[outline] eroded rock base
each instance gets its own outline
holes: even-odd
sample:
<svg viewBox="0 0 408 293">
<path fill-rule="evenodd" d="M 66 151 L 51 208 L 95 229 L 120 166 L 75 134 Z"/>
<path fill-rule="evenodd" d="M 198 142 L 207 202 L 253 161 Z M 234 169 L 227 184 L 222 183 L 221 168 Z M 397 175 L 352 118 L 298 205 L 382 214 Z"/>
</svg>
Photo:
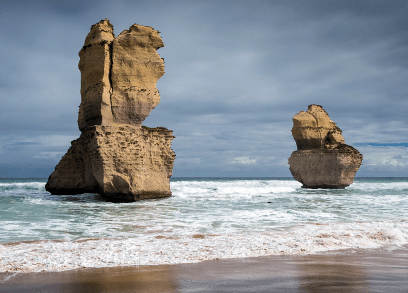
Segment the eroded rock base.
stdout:
<svg viewBox="0 0 408 293">
<path fill-rule="evenodd" d="M 337 147 L 313 149 L 314 150 L 302 150 L 294 151 L 289 159 L 290 170 L 294 178 L 298 181 L 303 184 L 302 188 L 322 188 L 339 189 L 344 188 L 353 183 L 354 177 L 362 162 L 362 155 L 355 149 L 348 145 L 343 144 Z"/>
<path fill-rule="evenodd" d="M 172 131 L 162 128 L 137 127 L 128 125 L 102 126 L 98 125 L 85 128 L 78 139 L 71 142 L 71 147 L 61 160 L 50 177 L 46 185 L 46 190 L 53 194 L 61 194 L 100 193 L 105 200 L 116 202 L 126 202 L 152 198 L 166 197 L 171 196 L 170 183 L 175 155 L 171 148 L 171 143 L 173 138 Z"/>
</svg>

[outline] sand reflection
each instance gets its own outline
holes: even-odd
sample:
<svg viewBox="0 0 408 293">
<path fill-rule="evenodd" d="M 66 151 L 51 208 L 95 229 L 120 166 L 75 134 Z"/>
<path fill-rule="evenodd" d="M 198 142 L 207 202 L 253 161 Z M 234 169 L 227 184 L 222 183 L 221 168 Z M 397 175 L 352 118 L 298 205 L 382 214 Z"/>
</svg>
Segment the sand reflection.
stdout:
<svg viewBox="0 0 408 293">
<path fill-rule="evenodd" d="M 23 275 L 24 286 L 22 286 L 19 276 L 12 278 L 1 284 L 0 292 L 25 292 L 22 288 L 30 288 L 31 292 L 73 292 L 77 293 L 116 292 L 138 292 L 142 293 L 153 292 L 164 292 L 175 293 L 180 292 L 176 279 L 170 266 L 154 266 L 150 267 L 124 267 L 84 269 L 68 271 L 56 273 L 32 273 Z"/>
<path fill-rule="evenodd" d="M 358 255 L 340 255 L 324 255 L 308 256 L 304 257 L 302 261 L 297 262 L 299 288 L 301 292 L 349 292 L 369 292 L 369 283 L 367 282 L 368 276 L 361 264 L 363 263 Z"/>
</svg>

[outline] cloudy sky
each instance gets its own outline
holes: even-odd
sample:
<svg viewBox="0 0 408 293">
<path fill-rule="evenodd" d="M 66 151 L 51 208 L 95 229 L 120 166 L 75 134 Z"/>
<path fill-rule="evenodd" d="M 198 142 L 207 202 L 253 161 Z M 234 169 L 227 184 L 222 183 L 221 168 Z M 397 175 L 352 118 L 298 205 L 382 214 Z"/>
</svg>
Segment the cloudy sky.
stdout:
<svg viewBox="0 0 408 293">
<path fill-rule="evenodd" d="M 173 148 L 177 155 L 173 176 L 235 176 L 290 177 L 287 160 L 296 145 L 291 135 L 292 117 L 310 104 L 320 104 L 343 131 L 346 143 L 356 147 L 365 157 L 357 176 L 408 176 L 408 1 L 343 0 L 277 1 L 238 0 L 140 1 L 7 1 L 1 1 L 0 16 L 0 102 L 0 177 L 48 177 L 73 140 L 80 136 L 77 124 L 77 115 L 80 102 L 80 73 L 77 66 L 79 60 L 78 53 L 92 24 L 108 18 L 114 26 L 116 36 L 134 23 L 150 26 L 160 31 L 165 47 L 157 51 L 165 59 L 166 73 L 157 83 L 162 101 L 144 122 L 148 127 L 164 126 L 174 131 Z"/>
</svg>

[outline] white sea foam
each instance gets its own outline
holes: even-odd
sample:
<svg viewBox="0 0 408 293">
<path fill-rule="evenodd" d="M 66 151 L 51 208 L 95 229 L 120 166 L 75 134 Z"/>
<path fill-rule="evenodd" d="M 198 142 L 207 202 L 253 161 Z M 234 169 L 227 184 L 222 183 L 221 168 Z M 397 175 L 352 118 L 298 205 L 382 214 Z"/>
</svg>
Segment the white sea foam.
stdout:
<svg viewBox="0 0 408 293">
<path fill-rule="evenodd" d="M 98 267 L 148 265 L 188 263 L 217 259 L 283 255 L 307 254 L 332 250 L 355 248 L 375 248 L 385 245 L 401 246 L 408 244 L 408 220 L 404 221 L 319 225 L 309 224 L 293 228 L 287 231 L 278 231 L 271 233 L 226 234 L 221 235 L 207 234 L 175 236 L 170 237 L 158 234 L 140 238 L 116 239 L 99 239 L 79 241 L 45 241 L 0 245 L 0 272 L 25 272 L 60 271 L 86 267 Z"/>
<path fill-rule="evenodd" d="M 126 265 L 149 265 L 194 262 L 210 259 L 290 254 L 306 254 L 336 249 L 359 248 L 372 248 L 384 245 L 405 245 L 408 239 L 408 202 L 408 181 L 358 181 L 344 190 L 310 190 L 300 188 L 301 184 L 293 180 L 190 180 L 171 181 L 172 197 L 161 200 L 152 200 L 130 203 L 116 204 L 102 201 L 98 196 L 90 194 L 65 196 L 52 196 L 44 190 L 45 182 L 0 182 L 0 243 L 0 271 L 20 272 L 57 271 L 85 267 L 96 267 Z M 20 242 L 33 239 L 37 242 Z"/>
<path fill-rule="evenodd" d="M 367 192 L 371 192 L 375 193 L 381 191 L 395 191 L 408 190 L 408 182 L 395 182 L 391 183 L 387 182 L 359 182 L 351 185 L 351 188 L 355 190 L 361 190 Z"/>
<path fill-rule="evenodd" d="M 195 196 L 204 197 L 210 195 L 216 195 L 217 198 L 224 197 L 250 197 L 256 195 L 263 195 L 277 193 L 286 193 L 294 191 L 302 185 L 295 181 L 281 181 L 277 180 L 273 181 L 259 180 L 241 180 L 239 181 L 227 181 L 223 182 L 211 181 L 184 181 L 172 182 L 171 185 L 172 192 L 177 194 L 181 197 L 188 197 Z"/>
<path fill-rule="evenodd" d="M 129 204 L 116 204 L 104 202 L 91 195 L 63 196 L 52 196 L 45 192 L 26 192 L 24 197 L 13 203 L 4 204 L 0 229 L 0 243 L 28 240 L 60 239 L 73 240 L 88 238 L 131 238 L 148 236 L 155 233 L 164 233 L 168 236 L 186 236 L 198 233 L 210 234 L 233 235 L 248 232 L 269 232 L 281 227 L 291 227 L 306 223 L 316 223 L 325 224 L 355 221 L 365 222 L 376 221 L 388 221 L 405 217 L 408 213 L 406 201 L 407 192 L 389 192 L 382 194 L 366 191 L 365 183 L 358 183 L 350 189 L 329 191 L 325 190 L 311 190 L 301 189 L 299 183 L 293 180 L 236 180 L 214 181 L 185 181 L 171 182 L 173 196 L 164 200 L 143 201 Z M 400 185 L 404 182 L 394 182 L 387 185 Z M 30 182 L 21 185 L 34 184 Z M 45 184 L 36 181 L 35 184 Z"/>
<path fill-rule="evenodd" d="M 20 187 L 31 187 L 41 189 L 45 187 L 45 182 L 2 182 L 4 183 L 0 183 L 0 188 L 1 186 L 8 187 L 13 187 L 11 186 Z"/>
</svg>

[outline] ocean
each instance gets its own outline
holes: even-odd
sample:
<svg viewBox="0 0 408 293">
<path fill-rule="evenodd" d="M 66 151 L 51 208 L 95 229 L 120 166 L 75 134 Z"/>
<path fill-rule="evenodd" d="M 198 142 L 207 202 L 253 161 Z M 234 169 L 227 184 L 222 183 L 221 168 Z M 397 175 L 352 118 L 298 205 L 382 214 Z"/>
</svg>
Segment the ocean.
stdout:
<svg viewBox="0 0 408 293">
<path fill-rule="evenodd" d="M 344 189 L 302 189 L 301 184 L 291 178 L 171 178 L 172 197 L 131 203 L 107 203 L 97 194 L 54 196 L 44 190 L 47 179 L 0 179 L 0 272 L 21 272 L 62 271 L 80 268 L 188 263 L 219 259 L 282 255 L 310 254 L 345 249 L 368 249 L 383 248 L 392 249 L 408 245 L 408 178 L 356 178 L 353 184 Z"/>
</svg>

